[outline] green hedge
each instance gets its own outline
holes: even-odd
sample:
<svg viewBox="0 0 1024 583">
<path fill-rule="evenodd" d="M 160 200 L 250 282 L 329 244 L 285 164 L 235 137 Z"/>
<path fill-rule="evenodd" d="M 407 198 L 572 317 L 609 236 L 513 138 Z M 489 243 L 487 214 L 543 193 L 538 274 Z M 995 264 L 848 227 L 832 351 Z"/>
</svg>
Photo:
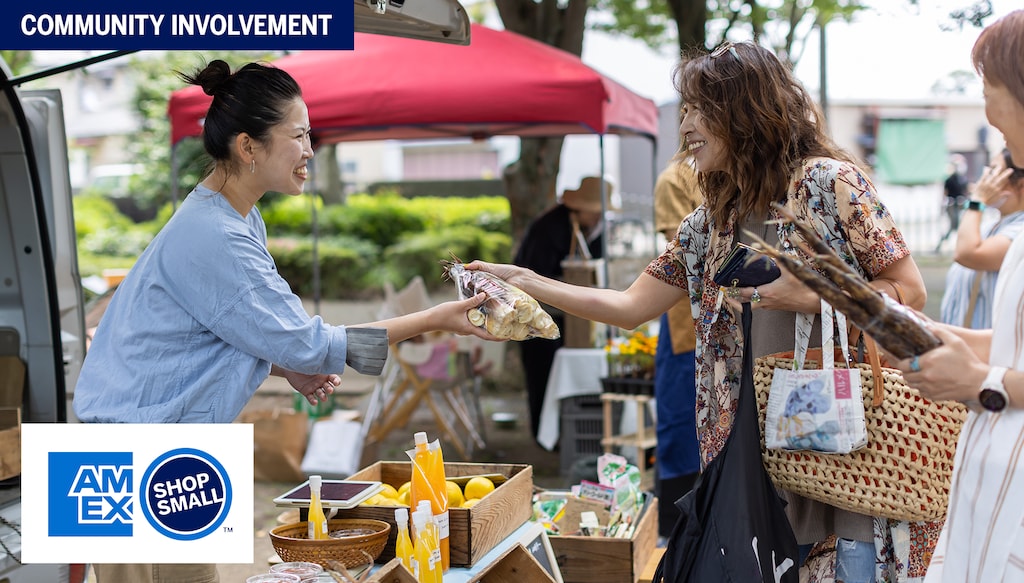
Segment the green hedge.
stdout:
<svg viewBox="0 0 1024 583">
<path fill-rule="evenodd" d="M 385 281 L 400 288 L 416 275 L 421 275 L 433 291 L 445 285 L 440 262 L 454 255 L 466 261 L 473 259 L 506 262 L 512 257 L 508 201 L 503 197 L 477 197 L 471 198 L 425 197 L 406 199 L 392 193 L 377 195 L 352 195 L 344 205 L 324 205 L 321 198 L 281 196 L 265 197 L 258 207 L 267 225 L 270 251 L 281 273 L 298 295 L 312 296 L 313 277 L 312 204 L 317 204 L 318 231 L 317 252 L 320 265 L 321 297 L 325 299 L 350 299 L 380 296 Z M 100 275 L 106 267 L 129 267 L 171 216 L 171 205 L 162 207 L 154 220 L 137 224 L 118 212 L 115 204 L 100 196 L 75 197 L 74 206 L 79 252 L 79 269 L 82 276 Z"/>
</svg>

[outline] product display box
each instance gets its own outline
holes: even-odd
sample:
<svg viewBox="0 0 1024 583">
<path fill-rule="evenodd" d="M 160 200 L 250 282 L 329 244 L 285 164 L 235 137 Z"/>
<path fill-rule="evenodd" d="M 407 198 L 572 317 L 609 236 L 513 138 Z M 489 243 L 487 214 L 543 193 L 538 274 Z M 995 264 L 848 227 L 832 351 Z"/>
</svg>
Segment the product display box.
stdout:
<svg viewBox="0 0 1024 583">
<path fill-rule="evenodd" d="M 549 574 L 533 555 L 520 544 L 516 544 L 478 575 L 470 579 L 468 583 L 555 583 Z"/>
<path fill-rule="evenodd" d="M 449 508 L 450 565 L 454 567 L 471 567 L 492 548 L 532 517 L 533 473 L 531 465 L 506 464 L 445 463 L 446 478 L 499 474 L 507 478 L 472 508 Z M 411 479 L 411 462 L 381 461 L 369 466 L 350 476 L 350 480 L 379 481 L 397 488 Z M 393 525 L 387 545 L 377 561 L 382 563 L 394 559 L 397 530 L 395 523 L 395 506 L 360 505 L 354 508 L 337 511 L 336 518 L 367 518 L 387 521 Z"/>
<path fill-rule="evenodd" d="M 641 574 L 656 546 L 658 527 L 658 499 L 654 498 L 641 517 L 638 526 L 630 539 L 609 538 L 590 536 L 556 535 L 549 537 L 564 583 L 636 583 L 640 578 Z"/>
</svg>

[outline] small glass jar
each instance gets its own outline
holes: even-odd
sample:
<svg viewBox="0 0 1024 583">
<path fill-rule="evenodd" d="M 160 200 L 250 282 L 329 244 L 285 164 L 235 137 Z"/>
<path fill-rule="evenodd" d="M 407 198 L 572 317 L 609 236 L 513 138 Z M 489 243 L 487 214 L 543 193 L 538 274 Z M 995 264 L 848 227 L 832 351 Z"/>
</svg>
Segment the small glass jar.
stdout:
<svg viewBox="0 0 1024 583">
<path fill-rule="evenodd" d="M 251 576 L 246 579 L 246 583 L 301 583 L 301 580 L 298 575 L 287 573 L 265 573 Z"/>
<path fill-rule="evenodd" d="M 276 564 L 270 567 L 270 573 L 287 573 L 296 575 L 302 580 L 322 573 L 324 570 L 322 566 L 316 563 L 308 562 L 285 562 Z"/>
</svg>

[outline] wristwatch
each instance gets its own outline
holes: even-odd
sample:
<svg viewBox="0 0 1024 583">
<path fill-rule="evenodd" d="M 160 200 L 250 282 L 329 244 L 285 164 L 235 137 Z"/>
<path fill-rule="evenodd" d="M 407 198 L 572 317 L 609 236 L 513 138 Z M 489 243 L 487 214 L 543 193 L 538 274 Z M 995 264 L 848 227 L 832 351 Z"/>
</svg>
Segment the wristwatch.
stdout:
<svg viewBox="0 0 1024 583">
<path fill-rule="evenodd" d="M 1009 400 L 1009 396 L 1003 384 L 1003 380 L 1008 368 L 995 366 L 990 368 L 989 372 L 981 386 L 978 399 L 981 405 L 987 410 L 993 412 L 1000 412 L 1006 409 Z"/>
<path fill-rule="evenodd" d="M 964 210 L 980 211 L 984 211 L 986 207 L 981 201 L 973 200 L 967 200 L 963 205 Z"/>
</svg>

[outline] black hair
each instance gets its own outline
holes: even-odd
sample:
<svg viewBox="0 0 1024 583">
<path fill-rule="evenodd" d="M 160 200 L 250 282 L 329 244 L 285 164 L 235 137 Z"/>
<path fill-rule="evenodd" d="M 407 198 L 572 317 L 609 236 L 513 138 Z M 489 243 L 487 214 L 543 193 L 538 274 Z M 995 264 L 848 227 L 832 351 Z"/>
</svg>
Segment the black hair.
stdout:
<svg viewBox="0 0 1024 583">
<path fill-rule="evenodd" d="M 1004 161 L 1005 167 L 1013 170 L 1007 180 L 1012 184 L 1015 185 L 1024 179 L 1024 168 L 1022 168 L 1015 166 L 1009 149 L 1004 148 L 1002 151 L 1002 156 Z"/>
<path fill-rule="evenodd" d="M 259 142 L 265 142 L 272 128 L 284 119 L 286 108 L 294 99 L 301 98 L 301 91 L 298 84 L 287 72 L 270 65 L 259 63 L 248 63 L 232 73 L 229 65 L 222 60 L 214 60 L 192 75 L 177 73 L 188 84 L 202 86 L 203 92 L 214 97 L 203 123 L 203 137 L 204 149 L 216 163 L 228 162 L 231 158 L 231 143 L 237 135 L 244 132 Z"/>
</svg>

